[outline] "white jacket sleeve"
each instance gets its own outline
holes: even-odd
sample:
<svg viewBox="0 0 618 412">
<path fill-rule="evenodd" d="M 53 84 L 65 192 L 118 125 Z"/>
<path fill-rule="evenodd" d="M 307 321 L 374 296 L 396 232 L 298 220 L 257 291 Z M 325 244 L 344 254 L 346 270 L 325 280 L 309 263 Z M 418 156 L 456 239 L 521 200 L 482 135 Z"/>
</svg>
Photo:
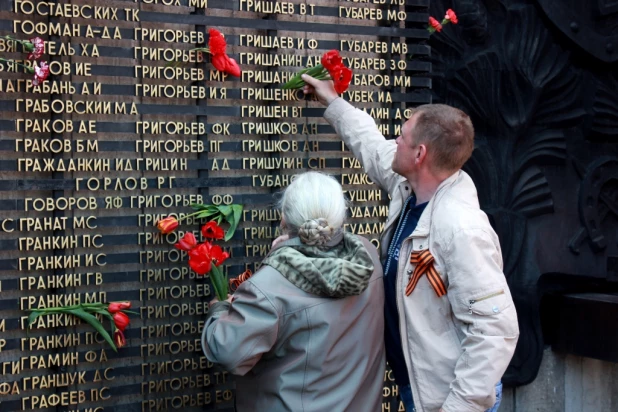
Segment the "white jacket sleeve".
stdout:
<svg viewBox="0 0 618 412">
<path fill-rule="evenodd" d="M 402 177 L 392 171 L 391 167 L 396 148 L 396 142 L 392 140 L 386 140 L 380 132 L 373 119 L 366 113 L 357 109 L 341 98 L 337 98 L 326 109 L 324 116 L 363 166 L 370 179 L 379 186 L 390 193 L 394 191 Z"/>
<path fill-rule="evenodd" d="M 275 343 L 278 335 L 279 323 L 279 314 L 272 302 L 254 285 L 249 280 L 240 285 L 234 294 L 234 299 L 231 305 L 227 302 L 219 302 L 212 307 L 202 333 L 202 347 L 208 360 L 221 365 L 225 369 L 236 375 L 244 375 L 255 366 L 263 354 L 269 351 Z"/>
<path fill-rule="evenodd" d="M 451 390 L 442 408 L 447 412 L 472 411 L 484 411 L 493 406 L 495 399 L 495 386 L 501 379 L 513 355 L 519 334 L 516 310 L 502 269 L 502 260 L 496 234 L 483 229 L 467 229 L 455 233 L 445 254 L 447 256 L 448 296 L 454 315 L 459 322 L 463 353 L 456 364 L 455 379 L 451 384 Z"/>
</svg>

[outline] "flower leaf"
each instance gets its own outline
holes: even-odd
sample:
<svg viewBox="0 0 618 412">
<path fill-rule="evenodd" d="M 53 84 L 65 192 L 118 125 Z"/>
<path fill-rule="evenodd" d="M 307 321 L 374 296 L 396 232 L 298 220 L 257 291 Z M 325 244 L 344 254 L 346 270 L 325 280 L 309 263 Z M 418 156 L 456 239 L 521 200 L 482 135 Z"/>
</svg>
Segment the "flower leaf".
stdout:
<svg viewBox="0 0 618 412">
<path fill-rule="evenodd" d="M 227 300 L 228 290 L 227 286 L 228 286 L 226 277 L 223 273 L 217 266 L 213 264 L 210 274 L 210 277 L 214 287 L 217 298 L 221 301 Z"/>
<path fill-rule="evenodd" d="M 28 318 L 28 327 L 30 328 L 31 326 L 37 318 L 43 314 L 44 314 L 44 312 L 35 310 L 31 312 Z"/>
<path fill-rule="evenodd" d="M 72 309 L 65 312 L 75 316 L 83 320 L 92 326 L 107 342 L 112 348 L 117 353 L 117 348 L 108 332 L 104 328 L 103 326 L 96 317 L 82 309 Z"/>
<path fill-rule="evenodd" d="M 122 312 L 130 314 L 139 315 L 139 313 L 134 311 L 127 310 L 123 310 Z"/>
<path fill-rule="evenodd" d="M 100 314 L 106 317 L 107 317 L 113 321 L 113 316 L 106 310 L 102 309 L 99 309 L 95 310 L 95 312 Z"/>
<path fill-rule="evenodd" d="M 194 218 L 199 219 L 211 216 L 217 213 L 216 211 L 214 212 L 209 211 L 205 210 L 196 214 Z"/>
<path fill-rule="evenodd" d="M 233 211 L 231 205 L 219 205 L 218 208 L 219 212 L 226 217 L 226 221 L 228 215 L 232 214 Z"/>
<path fill-rule="evenodd" d="M 210 205 L 206 205 L 198 203 L 193 203 L 190 205 L 194 210 L 198 211 L 203 210 L 207 210 L 209 206 Z"/>
<path fill-rule="evenodd" d="M 225 239 L 223 240 L 228 241 L 233 236 L 238 225 L 240 220 L 243 208 L 243 205 L 237 204 L 232 204 L 231 207 L 233 212 L 230 216 L 226 217 L 226 219 L 230 225 L 230 226 L 226 232 Z"/>
</svg>

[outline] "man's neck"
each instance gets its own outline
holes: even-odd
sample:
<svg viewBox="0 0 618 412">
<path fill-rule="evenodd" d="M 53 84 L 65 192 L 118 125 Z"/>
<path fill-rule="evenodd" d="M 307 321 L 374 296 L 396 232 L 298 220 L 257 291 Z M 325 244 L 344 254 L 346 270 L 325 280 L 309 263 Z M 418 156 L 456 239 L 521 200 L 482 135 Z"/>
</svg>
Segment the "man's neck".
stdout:
<svg viewBox="0 0 618 412">
<path fill-rule="evenodd" d="M 442 182 L 452 175 L 443 174 L 438 176 L 427 173 L 421 176 L 417 176 L 413 179 L 408 178 L 408 181 L 416 197 L 416 205 L 422 204 L 428 202 L 433 196 Z"/>
</svg>

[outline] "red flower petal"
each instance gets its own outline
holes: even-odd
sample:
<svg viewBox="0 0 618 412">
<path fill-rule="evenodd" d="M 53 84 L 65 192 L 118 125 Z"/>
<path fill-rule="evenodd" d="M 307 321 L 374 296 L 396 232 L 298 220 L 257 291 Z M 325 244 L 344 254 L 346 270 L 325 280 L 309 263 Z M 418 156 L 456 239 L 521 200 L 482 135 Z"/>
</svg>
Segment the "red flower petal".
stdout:
<svg viewBox="0 0 618 412">
<path fill-rule="evenodd" d="M 229 259 L 229 254 L 223 250 L 220 246 L 216 245 L 213 245 L 210 251 L 210 256 L 211 258 L 214 262 L 216 266 L 220 266 L 228 257 Z"/>
<path fill-rule="evenodd" d="M 158 230 L 163 234 L 168 234 L 172 232 L 177 228 L 179 223 L 178 223 L 177 219 L 171 216 L 166 218 L 159 221 L 158 220 L 157 226 Z"/>
<path fill-rule="evenodd" d="M 46 62 L 41 62 L 38 66 L 35 60 L 34 65 L 34 66 L 33 66 L 35 74 L 33 81 L 33 85 L 37 86 L 42 82 L 46 80 L 50 72 L 49 67 Z"/>
<path fill-rule="evenodd" d="M 204 238 L 213 239 L 223 239 L 224 235 L 223 229 L 214 221 L 210 221 L 204 225 L 201 230 Z"/>
<path fill-rule="evenodd" d="M 435 30 L 439 32 L 442 30 L 442 26 L 438 20 L 437 20 L 433 17 L 429 17 L 429 25 Z"/>
<path fill-rule="evenodd" d="M 197 240 L 195 236 L 191 232 L 187 232 L 175 245 L 176 248 L 180 250 L 189 251 L 194 248 L 197 244 Z"/>
<path fill-rule="evenodd" d="M 228 58 L 226 72 L 231 75 L 236 77 L 240 77 L 241 75 L 241 70 L 239 66 L 236 61 L 232 58 Z"/>
<path fill-rule="evenodd" d="M 212 259 L 210 253 L 211 245 L 207 242 L 205 242 L 196 247 L 189 252 L 189 264 L 193 271 L 199 275 L 203 275 L 207 273 L 211 270 L 212 263 Z"/>
<path fill-rule="evenodd" d="M 351 81 L 352 77 L 352 70 L 342 65 L 337 68 L 330 74 L 334 82 L 334 87 L 337 93 L 341 94 L 347 90 Z"/>
<path fill-rule="evenodd" d="M 224 37 L 222 33 L 215 29 L 209 29 L 209 37 L 208 46 L 212 55 L 226 54 L 226 42 Z"/>
<path fill-rule="evenodd" d="M 125 346 L 126 344 L 126 340 L 124 334 L 121 330 L 116 330 L 113 336 L 114 342 L 117 348 L 120 348 Z"/>
<path fill-rule="evenodd" d="M 28 55 L 28 59 L 33 60 L 35 60 L 41 57 L 44 53 L 44 44 L 45 44 L 44 40 L 39 37 L 36 37 L 29 40 L 29 41 L 32 45 L 32 52 Z"/>
<path fill-rule="evenodd" d="M 322 57 L 321 62 L 323 67 L 329 72 L 342 64 L 342 59 L 337 50 L 332 50 L 325 53 Z"/>
<path fill-rule="evenodd" d="M 124 331 L 128 325 L 129 325 L 130 321 L 128 317 L 125 313 L 121 312 L 117 312 L 113 314 L 113 319 L 114 323 L 119 330 Z"/>
<path fill-rule="evenodd" d="M 228 64 L 228 59 L 227 55 L 223 54 L 212 55 L 211 62 L 216 70 L 224 72 L 226 72 Z"/>
<path fill-rule="evenodd" d="M 108 307 L 108 312 L 112 314 L 126 309 L 130 309 L 131 307 L 131 302 L 127 301 L 122 301 L 124 302 L 111 302 Z"/>
<path fill-rule="evenodd" d="M 457 16 L 455 12 L 451 9 L 448 9 L 446 12 L 445 19 L 449 20 L 452 24 L 457 24 L 458 22 Z"/>
</svg>

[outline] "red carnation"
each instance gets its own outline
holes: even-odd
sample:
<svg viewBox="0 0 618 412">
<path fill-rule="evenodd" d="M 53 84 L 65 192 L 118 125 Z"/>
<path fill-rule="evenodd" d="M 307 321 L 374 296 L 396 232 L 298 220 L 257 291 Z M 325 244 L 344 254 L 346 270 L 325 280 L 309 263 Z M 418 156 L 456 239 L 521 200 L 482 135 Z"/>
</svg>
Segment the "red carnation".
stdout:
<svg viewBox="0 0 618 412">
<path fill-rule="evenodd" d="M 448 9 L 446 12 L 445 19 L 450 21 L 453 24 L 457 24 L 458 22 L 457 16 L 455 12 L 451 9 Z"/>
<path fill-rule="evenodd" d="M 209 29 L 209 37 L 208 46 L 211 54 L 215 55 L 214 56 L 222 54 L 226 54 L 226 45 L 227 47 L 226 41 L 222 33 L 215 29 Z"/>
<path fill-rule="evenodd" d="M 215 221 L 211 221 L 202 226 L 201 232 L 204 238 L 213 239 L 224 239 L 224 231 Z"/>
<path fill-rule="evenodd" d="M 442 29 L 442 25 L 433 17 L 429 17 L 430 32 L 431 31 L 436 31 L 440 32 Z"/>
<path fill-rule="evenodd" d="M 33 85 L 37 86 L 41 83 L 46 80 L 50 72 L 49 67 L 46 62 L 40 62 L 40 65 L 37 65 L 36 60 L 33 67 L 35 72 L 34 74 Z"/>
<path fill-rule="evenodd" d="M 321 63 L 324 68 L 329 71 L 329 72 L 342 64 L 342 58 L 337 50 L 332 50 L 327 52 L 323 55 L 321 59 Z"/>
<path fill-rule="evenodd" d="M 31 60 L 35 60 L 40 58 L 44 53 L 44 44 L 45 44 L 44 40 L 39 37 L 36 37 L 29 40 L 32 49 L 29 55 L 28 54 L 28 59 Z M 30 49 L 30 47 L 27 48 Z"/>
</svg>

